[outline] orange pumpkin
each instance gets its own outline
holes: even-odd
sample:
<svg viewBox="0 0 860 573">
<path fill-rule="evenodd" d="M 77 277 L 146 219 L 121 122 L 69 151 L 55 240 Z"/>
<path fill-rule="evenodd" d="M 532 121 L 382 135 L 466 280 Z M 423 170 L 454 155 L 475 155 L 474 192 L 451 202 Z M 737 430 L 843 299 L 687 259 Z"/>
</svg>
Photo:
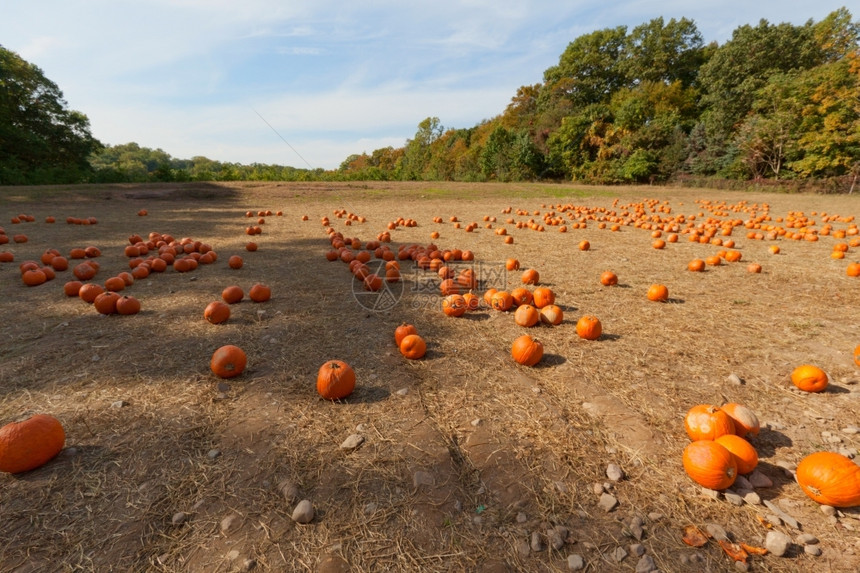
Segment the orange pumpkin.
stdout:
<svg viewBox="0 0 860 573">
<path fill-rule="evenodd" d="M 668 289 L 665 285 L 659 284 L 655 284 L 648 288 L 647 294 L 647 298 L 652 301 L 658 302 L 662 302 L 668 300 Z"/>
<path fill-rule="evenodd" d="M 514 314 L 514 319 L 517 325 L 527 327 L 531 327 L 537 324 L 540 319 L 540 315 L 538 311 L 534 306 L 527 304 L 518 306 Z"/>
<path fill-rule="evenodd" d="M 758 463 L 758 457 L 757 452 L 753 446 L 746 440 L 738 435 L 730 434 L 726 434 L 719 437 L 714 441 L 727 449 L 735 458 L 738 474 L 749 474 L 755 469 Z"/>
<path fill-rule="evenodd" d="M 417 334 L 409 334 L 403 338 L 399 345 L 399 350 L 403 356 L 409 359 L 420 359 L 426 354 L 426 343 L 422 337 Z"/>
<path fill-rule="evenodd" d="M 403 339 L 407 336 L 413 334 L 418 334 L 417 329 L 414 325 L 405 323 L 403 323 L 395 329 L 394 335 L 395 343 L 399 347 Z"/>
<path fill-rule="evenodd" d="M 540 319 L 542 323 L 554 326 L 560 324 L 563 320 L 563 311 L 558 305 L 551 304 L 540 309 Z"/>
<path fill-rule="evenodd" d="M 510 294 L 513 300 L 513 304 L 516 306 L 525 305 L 531 305 L 533 302 L 533 295 L 531 291 L 524 287 L 519 287 L 512 290 Z"/>
<path fill-rule="evenodd" d="M 518 260 L 513 258 L 509 258 L 506 262 L 506 270 L 511 271 L 519 270 L 520 266 L 520 264 Z"/>
<path fill-rule="evenodd" d="M 510 309 L 513 304 L 513 298 L 511 294 L 506 291 L 498 291 L 491 296 L 491 305 L 493 309 L 504 312 Z"/>
<path fill-rule="evenodd" d="M 116 305 L 120 298 L 120 295 L 112 291 L 107 291 L 96 296 L 93 302 L 94 307 L 99 313 L 107 315 L 116 313 L 117 311 Z"/>
<path fill-rule="evenodd" d="M 751 273 L 761 273 L 762 269 L 761 265 L 757 263 L 750 263 L 747 267 L 747 271 Z"/>
<path fill-rule="evenodd" d="M 734 424 L 735 433 L 742 438 L 748 435 L 757 436 L 760 430 L 760 424 L 758 419 L 754 412 L 749 408 L 743 405 L 735 403 L 728 403 L 719 408 L 727 413 L 732 420 Z"/>
<path fill-rule="evenodd" d="M 340 360 L 330 360 L 321 366 L 318 372 L 316 385 L 319 395 L 323 398 L 329 400 L 335 400 L 344 398 L 350 395 L 354 390 L 356 382 L 356 378 L 354 370 L 346 363 Z"/>
<path fill-rule="evenodd" d="M 460 294 L 452 294 L 442 299 L 442 311 L 448 316 L 459 317 L 465 314 L 468 308 L 465 299 Z"/>
<path fill-rule="evenodd" d="M 462 295 L 464 300 L 466 304 L 467 310 L 471 311 L 475 311 L 479 309 L 481 302 L 481 298 L 475 294 L 470 291 Z"/>
<path fill-rule="evenodd" d="M 601 275 L 600 280 L 601 284 L 605 286 L 612 286 L 617 285 L 618 281 L 618 277 L 614 272 L 610 271 L 604 271 Z"/>
<path fill-rule="evenodd" d="M 120 315 L 131 315 L 139 313 L 141 309 L 141 303 L 137 298 L 129 295 L 121 296 L 116 302 L 116 312 Z"/>
<path fill-rule="evenodd" d="M 522 335 L 515 340 L 512 346 L 511 352 L 513 359 L 517 362 L 526 366 L 533 366 L 539 362 L 543 355 L 543 345 L 539 341 L 535 340 L 529 335 Z"/>
<path fill-rule="evenodd" d="M 225 288 L 222 292 L 222 298 L 226 303 L 230 304 L 234 304 L 240 302 L 244 297 L 244 293 L 240 286 L 232 285 Z"/>
<path fill-rule="evenodd" d="M 537 285 L 539 282 L 539 273 L 534 269 L 528 269 L 521 274 L 521 279 L 522 283 L 526 284 Z"/>
<path fill-rule="evenodd" d="M 685 430 L 692 441 L 702 440 L 714 440 L 723 435 L 736 433 L 732 418 L 726 412 L 715 406 L 704 404 L 693 406 L 685 416 L 684 422 Z"/>
<path fill-rule="evenodd" d="M 695 272 L 700 272 L 704 271 L 705 267 L 705 261 L 700 259 L 694 259 L 688 263 L 688 270 Z"/>
<path fill-rule="evenodd" d="M 791 375 L 791 380 L 796 387 L 807 392 L 820 392 L 826 389 L 829 383 L 829 376 L 821 369 L 812 365 L 801 365 L 794 369 Z"/>
<path fill-rule="evenodd" d="M 65 434 L 62 424 L 55 417 L 45 414 L 37 414 L 25 420 L 4 425 L 0 430 L 0 471 L 11 473 L 18 473 L 31 470 L 40 467 L 55 457 L 63 448 L 65 441 Z"/>
<path fill-rule="evenodd" d="M 730 487 L 734 482 L 737 476 L 737 464 L 734 456 L 723 446 L 712 440 L 699 440 L 690 443 L 685 447 L 682 458 L 684 468 L 687 474 L 697 483 L 709 489 L 720 490 Z"/>
<path fill-rule="evenodd" d="M 271 289 L 269 286 L 258 283 L 253 285 L 249 291 L 249 298 L 254 302 L 264 302 L 268 301 L 271 297 Z"/>
<path fill-rule="evenodd" d="M 818 503 L 842 508 L 860 506 L 860 467 L 850 459 L 840 454 L 831 452 L 816 452 L 804 458 L 797 466 L 796 475 L 797 481 L 803 491 L 812 499 Z"/>
<path fill-rule="evenodd" d="M 586 251 L 590 250 L 590 242 L 586 240 L 582 240 L 579 244 L 578 247 L 580 251 Z"/>
<path fill-rule="evenodd" d="M 228 266 L 232 269 L 241 269 L 243 265 L 243 258 L 237 255 L 234 255 L 228 258 Z"/>
<path fill-rule="evenodd" d="M 855 363 L 859 368 L 860 366 L 860 345 L 858 345 L 854 350 L 854 356 L 853 358 Z"/>
<path fill-rule="evenodd" d="M 555 302 L 555 294 L 549 287 L 537 287 L 533 294 L 534 306 L 538 308 L 542 308 Z"/>
<path fill-rule="evenodd" d="M 204 311 L 204 319 L 213 324 L 220 324 L 226 322 L 230 316 L 230 309 L 228 305 L 220 301 L 213 301 L 208 304 Z"/>
<path fill-rule="evenodd" d="M 598 340 L 602 334 L 602 325 L 600 321 L 597 317 L 589 315 L 585 315 L 578 320 L 576 327 L 577 335 L 586 340 Z"/>
<path fill-rule="evenodd" d="M 213 354 L 210 363 L 210 367 L 213 373 L 222 378 L 231 378 L 240 375 L 245 369 L 247 362 L 247 357 L 244 351 L 236 345 L 226 345 L 217 349 Z"/>
</svg>

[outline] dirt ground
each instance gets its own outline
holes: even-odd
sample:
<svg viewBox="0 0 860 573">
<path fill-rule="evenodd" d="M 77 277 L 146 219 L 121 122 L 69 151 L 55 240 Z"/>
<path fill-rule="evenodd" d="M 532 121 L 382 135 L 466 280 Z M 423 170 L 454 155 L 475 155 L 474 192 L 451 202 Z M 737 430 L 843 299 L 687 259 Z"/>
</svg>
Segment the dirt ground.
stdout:
<svg viewBox="0 0 860 573">
<path fill-rule="evenodd" d="M 695 222 L 806 214 L 820 230 L 825 212 L 834 230 L 847 228 L 860 209 L 859 196 L 781 195 L 651 187 L 610 188 L 549 185 L 406 183 L 300 184 L 274 183 L 0 188 L 0 227 L 29 241 L 2 245 L 16 260 L 0 264 L 0 425 L 41 412 L 58 417 L 66 430 L 66 447 L 56 459 L 29 473 L 0 475 L 0 572 L 89 571 L 354 571 L 568 572 L 581 559 L 586 571 L 635 571 L 647 556 L 661 572 L 740 570 L 714 540 L 697 549 L 681 541 L 685 525 L 722 527 L 732 540 L 763 548 L 768 531 L 815 535 L 820 556 L 795 542 L 784 556 L 752 555 L 746 566 L 750 571 L 860 571 L 860 515 L 855 507 L 828 517 L 783 470 L 818 449 L 857 453 L 860 442 L 860 370 L 851 359 L 860 339 L 860 278 L 846 277 L 847 264 L 860 259 L 860 247 L 851 247 L 842 261 L 829 257 L 836 238 L 751 240 L 741 225 L 731 234 L 743 261 L 689 273 L 687 262 L 715 254 L 721 247 L 686 240 L 654 250 L 650 231 L 624 224 L 616 233 L 590 219 L 585 229 L 535 231 L 504 222 L 540 222 L 549 210 L 572 222 L 563 206 L 586 207 L 598 218 L 640 207 L 650 217 L 684 214 Z M 519 327 L 510 314 L 484 308 L 455 319 L 442 314 L 432 274 L 402 260 L 403 281 L 380 294 L 366 293 L 341 261 L 327 262 L 326 215 L 335 230 L 367 243 L 401 216 L 419 225 L 391 230 L 392 245 L 433 244 L 474 251 L 479 290 L 521 287 L 520 273 L 503 270 L 507 257 L 538 271 L 566 315 L 560 326 Z M 152 231 L 211 244 L 219 259 L 188 273 L 156 272 L 125 289 L 143 303 L 138 316 L 99 315 L 90 304 L 62 292 L 71 270 L 36 288 L 23 285 L 17 265 L 52 248 L 99 247 L 97 283 L 128 269 L 127 237 Z M 742 402 L 757 412 L 763 430 L 752 442 L 759 452 L 759 471 L 773 483 L 755 492 L 800 523 L 775 520 L 773 507 L 711 498 L 684 473 L 680 455 L 689 441 L 682 420 L 692 405 Z M 335 403 L 320 399 L 314 384 L 319 366 L 335 357 L 352 365 L 358 378 L 354 395 Z M 234 304 L 229 322 L 215 326 L 203 320 L 203 309 L 231 283 L 247 290 L 258 281 L 272 287 L 272 300 Z M 209 371 L 211 353 L 223 344 L 238 344 L 248 355 L 248 367 L 241 376 L 223 381 Z M 828 391 L 813 395 L 794 390 L 788 374 L 803 363 L 817 364 L 832 376 Z M 413 323 L 429 345 L 425 359 L 406 361 L 393 343 L 393 331 L 402 322 Z M 526 331 L 543 342 L 546 355 L 535 368 L 520 366 L 510 358 L 511 342 Z M 604 335 L 594 342 L 578 338 L 574 324 L 585 313 L 600 318 Z M 291 519 L 299 500 L 311 501 L 315 517 L 305 525 Z M 644 295 L 653 282 L 669 286 L 668 302 L 649 302 Z M 245 234 L 265 209 L 284 214 L 266 216 L 259 236 Z M 598 278 L 607 269 L 619 275 L 617 287 L 603 287 Z M 95 225 L 66 224 L 66 217 L 96 217 Z M 617 483 L 606 476 L 611 463 L 625 472 Z M 367 219 L 362 223 L 334 215 L 339 208 Z M 234 253 L 245 259 L 239 271 L 226 265 Z M 600 492 L 615 497 L 617 507 L 602 507 Z M 33 215 L 35 222 L 10 223 L 17 214 Z M 342 446 L 351 435 L 364 439 L 357 448 Z M 746 272 L 749 261 L 762 264 L 762 274 Z M 494 232 L 504 226 L 513 245 Z"/>
</svg>

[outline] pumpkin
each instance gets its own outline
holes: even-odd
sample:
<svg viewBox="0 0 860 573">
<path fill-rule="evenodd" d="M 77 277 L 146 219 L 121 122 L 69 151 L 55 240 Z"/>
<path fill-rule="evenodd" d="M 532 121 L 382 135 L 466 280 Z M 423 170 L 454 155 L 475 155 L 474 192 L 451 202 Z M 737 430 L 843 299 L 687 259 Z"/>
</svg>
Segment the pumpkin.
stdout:
<svg viewBox="0 0 860 573">
<path fill-rule="evenodd" d="M 125 282 L 121 277 L 115 276 L 107 279 L 104 284 L 106 290 L 116 292 L 123 290 L 126 286 Z"/>
<path fill-rule="evenodd" d="M 652 301 L 661 302 L 668 300 L 668 289 L 665 285 L 659 284 L 655 284 L 648 288 L 647 294 L 647 298 Z"/>
<path fill-rule="evenodd" d="M 40 467 L 55 457 L 63 448 L 65 441 L 65 434 L 62 424 L 55 417 L 45 414 L 37 414 L 23 421 L 9 423 L 0 428 L 0 471 L 11 473 L 18 473 L 31 470 Z"/>
<path fill-rule="evenodd" d="M 481 298 L 477 295 L 470 291 L 462 295 L 466 305 L 468 311 L 475 311 L 479 309 L 481 304 Z"/>
<path fill-rule="evenodd" d="M 228 266 L 232 269 L 241 269 L 243 265 L 243 258 L 237 255 L 234 255 L 228 258 Z"/>
<path fill-rule="evenodd" d="M 542 343 L 534 339 L 528 335 L 522 335 L 515 340 L 512 345 L 511 353 L 514 360 L 519 363 L 526 366 L 533 366 L 539 362 L 543 355 L 543 347 Z"/>
<path fill-rule="evenodd" d="M 442 310 L 447 316 L 458 317 L 462 316 L 467 310 L 467 305 L 465 299 L 460 294 L 452 294 L 442 299 Z"/>
<path fill-rule="evenodd" d="M 491 305 L 493 309 L 500 311 L 507 311 L 513 306 L 513 297 L 508 291 L 498 291 L 491 296 Z"/>
<path fill-rule="evenodd" d="M 860 345 L 858 345 L 854 350 L 854 358 L 853 356 L 854 361 L 857 366 L 860 366 Z"/>
<path fill-rule="evenodd" d="M 577 335 L 586 340 L 598 340 L 602 334 L 602 325 L 600 321 L 597 317 L 589 315 L 585 315 L 578 320 L 576 326 Z"/>
<path fill-rule="evenodd" d="M 330 400 L 335 400 L 344 398 L 348 396 L 354 391 L 356 380 L 355 371 L 346 363 L 339 360 L 330 360 L 321 366 L 318 372 L 316 385 L 318 393 L 322 398 Z"/>
<path fill-rule="evenodd" d="M 249 298 L 254 302 L 263 302 L 268 301 L 271 297 L 271 287 L 258 283 L 253 285 L 249 291 Z"/>
<path fill-rule="evenodd" d="M 422 337 L 417 334 L 407 334 L 402 340 L 399 345 L 399 350 L 403 356 L 409 359 L 420 359 L 426 354 L 426 343 Z"/>
<path fill-rule="evenodd" d="M 860 277 L 860 263 L 850 263 L 846 269 L 846 275 L 852 277 Z"/>
<path fill-rule="evenodd" d="M 39 269 L 26 270 L 26 271 L 22 273 L 21 277 L 24 284 L 28 286 L 36 286 L 40 285 L 44 283 L 48 280 L 47 276 L 43 270 Z"/>
<path fill-rule="evenodd" d="M 600 279 L 601 284 L 605 286 L 612 286 L 617 285 L 618 281 L 617 275 L 613 272 L 607 270 L 602 273 Z"/>
<path fill-rule="evenodd" d="M 141 309 L 141 303 L 137 298 L 129 295 L 121 296 L 116 302 L 116 312 L 120 315 L 131 315 L 139 313 Z"/>
<path fill-rule="evenodd" d="M 534 306 L 540 309 L 551 304 L 554 304 L 555 300 L 555 294 L 550 288 L 544 287 L 537 287 L 533 294 Z"/>
<path fill-rule="evenodd" d="M 738 435 L 730 434 L 726 434 L 719 437 L 714 441 L 727 449 L 735 458 L 738 474 L 746 475 L 752 472 L 756 467 L 758 463 L 758 457 L 757 452 L 753 446 L 746 440 Z"/>
<path fill-rule="evenodd" d="M 539 273 L 534 269 L 527 269 L 521 276 L 521 280 L 523 284 L 528 284 L 537 285 L 539 282 Z"/>
<path fill-rule="evenodd" d="M 842 508 L 860 506 L 860 467 L 850 459 L 840 454 L 832 452 L 816 452 L 804 458 L 798 465 L 796 471 L 797 481 L 803 491 L 811 498 L 818 503 Z"/>
<path fill-rule="evenodd" d="M 64 293 L 66 296 L 73 297 L 78 296 L 80 290 L 83 285 L 83 283 L 79 281 L 69 281 L 64 284 Z"/>
<path fill-rule="evenodd" d="M 704 271 L 705 267 L 705 261 L 701 259 L 694 259 L 688 263 L 688 270 L 695 272 L 700 272 Z"/>
<path fill-rule="evenodd" d="M 96 297 L 104 292 L 104 288 L 99 285 L 92 283 L 88 283 L 81 286 L 78 292 L 78 296 L 83 300 L 88 303 L 93 303 Z"/>
<path fill-rule="evenodd" d="M 734 403 L 728 403 L 719 408 L 727 413 L 734 423 L 735 433 L 742 438 L 748 435 L 757 436 L 760 430 L 760 424 L 758 419 L 754 412 L 749 408 L 740 404 Z"/>
<path fill-rule="evenodd" d="M 93 302 L 95 308 L 99 313 L 107 315 L 117 313 L 117 303 L 121 296 L 113 291 L 106 291 L 96 296 Z"/>
<path fill-rule="evenodd" d="M 492 297 L 499 291 L 495 288 L 491 288 L 486 290 L 483 296 L 483 299 L 487 306 L 492 306 Z"/>
<path fill-rule="evenodd" d="M 796 387 L 807 392 L 820 392 L 826 389 L 829 383 L 829 376 L 821 369 L 812 365 L 801 365 L 794 369 L 791 375 L 791 380 Z"/>
<path fill-rule="evenodd" d="M 222 292 L 222 298 L 226 303 L 230 304 L 234 304 L 240 302 L 244 297 L 244 293 L 240 286 L 232 285 L 225 288 Z"/>
<path fill-rule="evenodd" d="M 403 323 L 396 328 L 394 334 L 395 343 L 399 347 L 403 339 L 407 336 L 411 334 L 418 334 L 417 329 L 413 324 Z"/>
<path fill-rule="evenodd" d="M 683 466 L 689 477 L 702 486 L 714 490 L 721 490 L 732 486 L 737 476 L 737 464 L 734 456 L 723 445 L 711 440 L 700 440 L 692 442 L 685 447 L 682 458 Z"/>
<path fill-rule="evenodd" d="M 724 411 L 716 406 L 704 404 L 693 406 L 685 416 L 684 422 L 685 430 L 692 441 L 702 440 L 714 440 L 723 435 L 735 433 L 735 427 L 732 418 Z"/>
<path fill-rule="evenodd" d="M 518 260 L 513 258 L 509 258 L 506 262 L 506 270 L 511 271 L 519 270 L 520 266 L 520 264 Z"/>
<path fill-rule="evenodd" d="M 222 378 L 231 378 L 240 375 L 245 369 L 247 362 L 247 357 L 244 351 L 236 345 L 224 345 L 216 350 L 213 354 L 210 363 L 210 367 L 213 373 Z"/>
<path fill-rule="evenodd" d="M 204 310 L 204 319 L 213 324 L 220 324 L 226 322 L 230 316 L 230 309 L 228 305 L 220 301 L 213 301 L 208 304 Z"/>
<path fill-rule="evenodd" d="M 454 279 L 448 278 L 440 282 L 440 291 L 442 296 L 446 296 L 460 293 L 460 286 Z"/>
<path fill-rule="evenodd" d="M 554 326 L 560 324 L 563 320 L 563 311 L 559 306 L 552 304 L 540 308 L 540 320 L 542 323 Z"/>
<path fill-rule="evenodd" d="M 510 294 L 513 300 L 513 304 L 517 306 L 524 305 L 531 305 L 533 302 L 533 295 L 531 291 L 524 287 L 519 287 L 512 290 Z"/>
<path fill-rule="evenodd" d="M 533 305 L 526 304 L 518 306 L 514 314 L 514 319 L 517 325 L 527 327 L 531 327 L 537 324 L 540 319 L 540 315 L 538 311 Z"/>
<path fill-rule="evenodd" d="M 586 240 L 582 240 L 579 244 L 578 246 L 579 250 L 584 251 L 588 251 L 590 248 L 590 242 Z"/>
<path fill-rule="evenodd" d="M 747 271 L 750 273 L 761 273 L 762 269 L 761 265 L 757 263 L 750 263 L 747 267 Z"/>
</svg>

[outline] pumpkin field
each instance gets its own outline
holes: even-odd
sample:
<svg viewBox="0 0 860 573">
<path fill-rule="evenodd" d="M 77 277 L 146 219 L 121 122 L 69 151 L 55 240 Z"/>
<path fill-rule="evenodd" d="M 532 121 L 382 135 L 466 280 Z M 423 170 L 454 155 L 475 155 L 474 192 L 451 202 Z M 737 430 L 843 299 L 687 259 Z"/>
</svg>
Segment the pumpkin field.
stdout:
<svg viewBox="0 0 860 573">
<path fill-rule="evenodd" d="M 649 187 L 585 187 L 572 185 L 354 182 L 192 184 L 0 188 L 0 535 L 0 572 L 91 571 L 233 572 L 240 571 L 380 572 L 743 571 L 860 571 L 860 313 L 860 197 Z"/>
</svg>

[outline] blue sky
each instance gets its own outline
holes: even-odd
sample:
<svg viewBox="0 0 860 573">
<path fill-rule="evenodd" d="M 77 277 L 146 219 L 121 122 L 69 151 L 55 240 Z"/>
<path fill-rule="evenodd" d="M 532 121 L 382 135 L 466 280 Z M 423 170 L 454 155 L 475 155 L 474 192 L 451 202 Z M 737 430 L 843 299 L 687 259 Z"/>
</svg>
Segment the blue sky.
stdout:
<svg viewBox="0 0 860 573">
<path fill-rule="evenodd" d="M 435 115 L 444 127 L 471 127 L 502 112 L 519 86 L 541 82 L 544 69 L 555 64 L 570 40 L 597 29 L 625 25 L 630 28 L 656 17 L 694 19 L 706 42 L 725 42 L 739 24 L 756 24 L 762 17 L 773 23 L 819 20 L 846 3 L 839 1 L 780 0 L 622 1 L 465 0 L 336 2 L 328 0 L 5 0 L 0 21 L 0 44 L 41 68 L 62 90 L 70 108 L 88 115 L 93 135 L 107 145 L 134 142 L 146 147 L 160 148 L 178 159 L 200 155 L 221 161 L 335 168 L 349 155 L 402 144 L 415 134 L 419 121 Z M 263 117 L 300 155 L 282 141 L 259 116 Z"/>
</svg>

